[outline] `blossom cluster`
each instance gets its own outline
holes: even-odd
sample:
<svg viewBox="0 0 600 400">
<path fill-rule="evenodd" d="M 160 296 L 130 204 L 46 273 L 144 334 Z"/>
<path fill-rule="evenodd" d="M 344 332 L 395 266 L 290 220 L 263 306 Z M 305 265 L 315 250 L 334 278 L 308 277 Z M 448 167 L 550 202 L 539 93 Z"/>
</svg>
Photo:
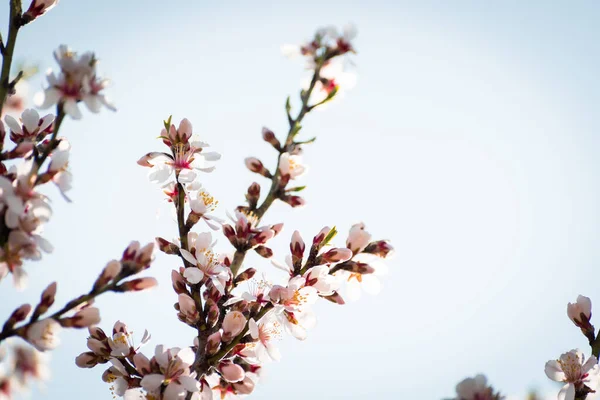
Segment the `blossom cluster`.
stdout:
<svg viewBox="0 0 600 400">
<path fill-rule="evenodd" d="M 305 186 L 290 186 L 307 172 L 308 168 L 302 161 L 303 146 L 311 141 L 297 141 L 301 122 L 306 114 L 326 102 L 322 98 L 315 101 L 314 93 L 330 85 L 337 88 L 326 93 L 327 102 L 336 96 L 338 83 L 320 73 L 344 55 L 355 51 L 349 31 L 339 35 L 331 29 L 318 30 L 313 41 L 300 47 L 300 53 L 309 58 L 312 71 L 311 83 L 300 92 L 300 109 L 294 118 L 291 114 L 291 102 L 287 102 L 289 129 L 286 139 L 281 142 L 269 128 L 263 128 L 261 137 L 277 151 L 277 167 L 270 171 L 261 160 L 251 156 L 244 161 L 248 169 L 270 181 L 268 194 L 261 196 L 262 186 L 254 181 L 247 190 L 246 203 L 227 214 L 230 221 L 216 215 L 217 200 L 204 189 L 199 180 L 202 172 L 213 172 L 219 153 L 206 151 L 208 145 L 193 134 L 192 124 L 185 118 L 176 127 L 169 117 L 159 137 L 168 150 L 147 153 L 138 160 L 138 164 L 149 169 L 149 179 L 160 186 L 177 217 L 178 235 L 175 239 L 156 238 L 159 249 L 166 254 L 179 257 L 180 266 L 171 272 L 172 285 L 177 297 L 175 307 L 179 321 L 197 330 L 196 338 L 185 346 L 172 348 L 157 344 L 153 357 L 144 356 L 133 343 L 125 326 L 119 322 L 114 326 L 112 338 L 96 327 L 90 328 L 89 350 L 77 358 L 77 365 L 84 368 L 110 363 L 102 378 L 109 383 L 114 394 L 125 398 L 180 399 L 234 398 L 252 393 L 260 377 L 264 364 L 282 358 L 276 342 L 286 333 L 303 341 L 316 320 L 312 305 L 321 298 L 340 305 L 345 303 L 344 297 L 355 299 L 359 297 L 361 287 L 372 293 L 377 292 L 381 285 L 375 276 L 386 272 L 382 261 L 394 252 L 387 240 L 374 240 L 363 223 L 353 225 L 343 247 L 331 244 L 339 231 L 334 227 L 324 227 L 307 244 L 298 230 L 291 235 L 288 254 L 281 263 L 268 243 L 283 231 L 283 223 L 264 223 L 263 218 L 271 204 L 278 201 L 297 207 L 306 203 L 298 194 Z M 270 261 L 264 267 L 284 270 L 278 279 L 270 280 L 265 270 L 261 280 L 256 277 L 258 269 L 245 267 L 244 260 L 250 250 Z M 232 251 L 219 252 L 215 244 L 220 233 L 232 247 Z M 211 231 L 196 231 L 199 221 L 204 221 Z M 150 337 L 144 334 L 143 344 Z"/>
</svg>

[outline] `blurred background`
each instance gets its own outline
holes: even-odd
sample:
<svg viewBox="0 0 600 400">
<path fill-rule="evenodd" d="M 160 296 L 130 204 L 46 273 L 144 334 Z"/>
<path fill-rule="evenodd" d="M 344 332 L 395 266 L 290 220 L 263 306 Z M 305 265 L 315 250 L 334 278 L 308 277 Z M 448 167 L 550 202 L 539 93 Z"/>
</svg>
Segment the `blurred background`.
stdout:
<svg viewBox="0 0 600 400">
<path fill-rule="evenodd" d="M 341 244 L 351 224 L 363 220 L 374 237 L 390 239 L 397 250 L 381 294 L 340 307 L 323 301 L 316 306 L 318 324 L 304 343 L 288 336 L 281 342 L 282 362 L 268 365 L 253 397 L 261 399 L 342 399 L 387 398 L 438 399 L 452 396 L 458 380 L 483 372 L 502 393 L 523 398 L 528 390 L 559 391 L 544 375 L 544 363 L 575 347 L 588 350 L 586 340 L 566 317 L 566 304 L 582 293 L 599 302 L 600 173 L 598 123 L 600 57 L 598 50 L 600 4 L 594 1 L 563 2 L 387 1 L 313 1 L 291 2 L 114 0 L 96 1 L 61 0 L 58 6 L 20 32 L 16 59 L 56 69 L 51 52 L 62 42 L 79 51 L 94 50 L 102 62 L 98 70 L 114 82 L 109 92 L 120 110 L 93 115 L 85 110 L 83 121 L 67 120 L 60 131 L 72 141 L 73 203 L 66 203 L 52 187 L 54 215 L 45 232 L 56 252 L 26 267 L 32 280 L 24 293 L 17 293 L 8 279 L 0 283 L 0 315 L 8 315 L 19 303 L 36 301 L 45 285 L 58 280 L 57 306 L 88 290 L 107 260 L 118 258 L 131 239 L 149 243 L 156 235 L 174 239 L 177 231 L 159 188 L 147 182 L 147 171 L 135 164 L 140 155 L 163 146 L 157 139 L 164 118 L 189 118 L 203 139 L 224 156 L 214 173 L 202 176 L 204 184 L 220 201 L 219 215 L 241 203 L 247 186 L 259 177 L 244 169 L 243 159 L 252 154 L 273 168 L 275 153 L 260 137 L 262 125 L 283 136 L 288 129 L 283 106 L 287 95 L 296 96 L 305 74 L 300 60 L 285 60 L 279 51 L 283 43 L 303 43 L 321 25 L 355 23 L 358 27 L 356 66 L 358 85 L 340 101 L 306 117 L 303 138 L 318 137 L 304 152 L 311 171 L 302 179 L 308 206 L 298 211 L 277 203 L 263 221 L 286 223 L 286 229 L 273 243 L 277 259 L 284 259 L 291 234 L 297 228 L 308 240 L 325 225 L 338 225 Z M 156 290 L 132 295 L 105 295 L 98 302 L 107 331 L 120 318 L 141 336 L 145 328 L 154 336 L 148 351 L 161 342 L 173 347 L 191 342 L 193 331 L 177 321 L 169 275 L 178 260 L 159 254 L 149 273 L 162 283 Z M 63 331 L 61 347 L 52 354 L 53 377 L 33 398 L 110 400 L 109 386 L 100 380 L 102 369 L 80 370 L 73 360 L 85 347 L 86 331 Z M 278 276 L 279 272 L 262 259 L 250 258 L 248 264 Z M 31 93 L 42 90 L 43 72 L 30 82 Z M 8 6 L 2 5 L 0 21 L 7 21 Z M 222 237 L 218 249 L 231 249 Z"/>
</svg>

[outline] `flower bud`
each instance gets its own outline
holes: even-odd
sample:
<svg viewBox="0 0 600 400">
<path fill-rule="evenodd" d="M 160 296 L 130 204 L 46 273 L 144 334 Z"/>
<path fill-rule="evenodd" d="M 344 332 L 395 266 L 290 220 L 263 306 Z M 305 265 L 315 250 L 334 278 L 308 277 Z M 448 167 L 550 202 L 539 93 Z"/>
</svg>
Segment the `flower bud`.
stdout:
<svg viewBox="0 0 600 400">
<path fill-rule="evenodd" d="M 256 206 L 260 197 L 260 191 L 261 189 L 259 184 L 255 182 L 253 182 L 249 187 L 246 196 L 246 198 L 251 208 L 254 209 Z"/>
<path fill-rule="evenodd" d="M 334 248 L 329 250 L 323 254 L 318 257 L 317 265 L 323 263 L 328 263 L 341 262 L 349 260 L 353 255 L 352 251 L 346 248 Z"/>
<path fill-rule="evenodd" d="M 281 149 L 281 145 L 280 141 L 276 138 L 274 133 L 269 129 L 263 126 L 262 130 L 262 134 L 263 140 L 272 145 L 275 149 L 279 151 Z"/>
<path fill-rule="evenodd" d="M 320 245 L 330 232 L 331 230 L 331 228 L 327 226 L 323 228 L 322 228 L 320 232 L 313 238 L 313 245 Z"/>
<path fill-rule="evenodd" d="M 321 296 L 325 299 L 336 304 L 343 305 L 345 304 L 345 302 L 342 297 L 339 293 L 334 291 L 334 293 L 328 296 Z"/>
<path fill-rule="evenodd" d="M 57 4 L 59 0 L 32 0 L 32 1 L 28 9 L 22 16 L 22 23 L 26 24 L 41 16 L 51 9 Z"/>
<path fill-rule="evenodd" d="M 254 249 L 256 253 L 265 258 L 270 258 L 273 256 L 273 252 L 272 249 L 262 245 L 258 246 Z"/>
<path fill-rule="evenodd" d="M 156 237 L 156 242 L 158 246 L 159 250 L 166 254 L 178 254 L 179 248 L 177 245 L 165 239 L 160 237 Z"/>
<path fill-rule="evenodd" d="M 290 249 L 292 254 L 292 262 L 294 266 L 302 262 L 303 257 L 305 249 L 305 244 L 299 232 L 298 231 L 294 231 L 290 245 Z"/>
<path fill-rule="evenodd" d="M 30 304 L 23 304 L 13 311 L 13 312 L 9 318 L 5 323 L 3 327 L 3 331 L 6 331 L 12 328 L 16 324 L 25 320 L 31 311 L 32 307 Z"/>
<path fill-rule="evenodd" d="M 379 240 L 381 241 L 370 242 L 364 250 L 365 253 L 369 253 L 384 258 L 391 256 L 394 252 L 394 248 L 390 245 L 388 241 L 384 240 Z"/>
<path fill-rule="evenodd" d="M 271 224 L 270 228 L 273 232 L 275 237 L 276 236 L 283 230 L 284 225 L 283 223 L 280 223 L 272 225 Z"/>
<path fill-rule="evenodd" d="M 114 291 L 119 292 L 136 291 L 140 291 L 152 288 L 158 285 L 157 279 L 150 277 L 146 277 L 144 278 L 139 278 L 128 281 L 116 287 Z"/>
<path fill-rule="evenodd" d="M 229 382 L 238 382 L 244 379 L 245 375 L 244 369 L 240 366 L 234 363 L 230 362 L 222 362 L 218 368 L 223 378 Z"/>
<path fill-rule="evenodd" d="M 306 201 L 301 197 L 296 195 L 284 195 L 279 198 L 283 201 L 288 204 L 293 208 L 297 208 L 302 207 L 306 205 Z"/>
<path fill-rule="evenodd" d="M 206 351 L 208 355 L 212 355 L 217 353 L 220 347 L 221 343 L 221 335 L 220 331 L 217 331 L 209 336 L 207 340 L 206 349 Z"/>
<path fill-rule="evenodd" d="M 172 280 L 172 283 L 174 291 L 178 294 L 185 293 L 187 293 L 186 284 L 184 279 L 181 274 L 175 270 L 172 270 L 171 276 Z"/>
<path fill-rule="evenodd" d="M 205 308 L 208 310 L 207 315 L 207 323 L 209 327 L 214 327 L 218 320 L 220 315 L 219 307 L 218 306 L 213 299 L 210 298 L 206 300 L 206 304 Z"/>
<path fill-rule="evenodd" d="M 42 351 L 53 350 L 60 344 L 60 340 L 58 334 L 61 329 L 61 325 L 55 320 L 51 318 L 47 318 L 34 323 L 28 327 L 26 334 L 26 340 L 34 346 L 37 350 Z"/>
<path fill-rule="evenodd" d="M 225 342 L 230 342 L 232 339 L 243 331 L 245 327 L 247 322 L 245 316 L 241 312 L 237 311 L 230 311 L 225 317 L 222 324 L 223 332 L 223 336 L 222 340 Z"/>
<path fill-rule="evenodd" d="M 375 269 L 366 263 L 351 261 L 338 265 L 340 269 L 355 273 L 362 274 L 371 274 L 375 272 Z"/>
<path fill-rule="evenodd" d="M 199 314 L 194 300 L 189 295 L 185 294 L 179 294 L 178 298 L 178 302 L 180 313 L 180 319 L 188 324 L 193 325 L 198 322 L 199 318 Z"/>
<path fill-rule="evenodd" d="M 115 278 L 121 272 L 122 266 L 120 262 L 116 260 L 112 260 L 107 264 L 98 278 L 94 284 L 93 289 L 94 291 L 98 289 L 103 287 Z"/>
<path fill-rule="evenodd" d="M 592 314 L 592 306 L 590 298 L 580 295 L 577 298 L 576 303 L 568 303 L 567 308 L 567 315 L 577 327 L 579 327 L 586 337 L 593 341 L 595 338 L 595 332 L 593 325 L 591 325 L 590 321 Z"/>
<path fill-rule="evenodd" d="M 365 226 L 363 223 L 359 223 L 352 226 L 348 237 L 346 243 L 346 247 L 350 249 L 355 254 L 362 252 L 368 244 L 372 236 L 365 230 Z"/>
<path fill-rule="evenodd" d="M 240 283 L 248 280 L 252 278 L 256 273 L 256 269 L 252 268 L 249 268 L 239 273 L 234 282 L 236 286 Z"/>
<path fill-rule="evenodd" d="M 101 328 L 93 326 L 89 326 L 88 331 L 91 337 L 97 340 L 102 341 L 106 339 L 107 339 L 107 337 L 105 333 Z"/>
<path fill-rule="evenodd" d="M 266 169 L 261 161 L 256 158 L 252 157 L 249 157 L 245 159 L 245 164 L 247 168 L 251 171 L 255 173 L 257 173 L 268 178 L 272 177 L 271 173 Z"/>
<path fill-rule="evenodd" d="M 76 365 L 80 368 L 92 368 L 98 364 L 98 358 L 94 352 L 85 352 L 76 357 L 75 362 L 76 360 Z"/>
<path fill-rule="evenodd" d="M 83 309 L 78 312 L 72 317 L 68 318 L 64 318 L 59 321 L 62 326 L 65 327 L 81 328 L 96 325 L 100 322 L 100 318 L 99 309 L 95 307 L 88 307 Z"/>
</svg>

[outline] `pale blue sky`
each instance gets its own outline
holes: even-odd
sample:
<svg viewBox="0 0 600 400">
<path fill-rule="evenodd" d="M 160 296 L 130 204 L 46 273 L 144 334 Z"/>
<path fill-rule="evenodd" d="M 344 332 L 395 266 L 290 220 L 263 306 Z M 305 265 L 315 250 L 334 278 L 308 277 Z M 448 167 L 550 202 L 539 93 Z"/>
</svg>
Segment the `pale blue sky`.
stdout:
<svg viewBox="0 0 600 400">
<path fill-rule="evenodd" d="M 452 395 L 456 381 L 482 371 L 506 394 L 517 394 L 533 386 L 552 389 L 543 372 L 544 362 L 586 342 L 565 316 L 566 304 L 582 292 L 600 304 L 598 259 L 600 176 L 597 109 L 600 104 L 598 40 L 600 8 L 597 2 L 339 1 L 269 2 L 263 1 L 61 1 L 59 6 L 24 30 L 19 38 L 18 55 L 53 68 L 52 50 L 63 42 L 80 51 L 95 50 L 102 62 L 99 69 L 114 80 L 110 92 L 120 110 L 116 113 L 86 114 L 82 122 L 66 121 L 61 132 L 73 142 L 74 203 L 67 204 L 51 189 L 55 213 L 46 233 L 57 250 L 40 263 L 27 266 L 33 281 L 25 293 L 16 296 L 8 282 L 2 282 L 2 316 L 7 314 L 25 298 L 34 302 L 50 280 L 59 281 L 59 304 L 87 290 L 107 260 L 117 257 L 130 240 L 150 241 L 157 235 L 173 237 L 177 234 L 158 189 L 146 181 L 146 172 L 134 163 L 142 153 L 160 148 L 157 137 L 163 117 L 190 118 L 196 131 L 224 155 L 216 172 L 204 178 L 205 185 L 222 202 L 221 214 L 238 204 L 253 176 L 243 168 L 243 158 L 253 154 L 272 166 L 274 153 L 259 138 L 263 124 L 280 133 L 287 127 L 283 107 L 286 95 L 295 93 L 302 76 L 302 64 L 282 58 L 279 45 L 303 41 L 320 25 L 353 22 L 358 26 L 357 87 L 340 102 L 306 119 L 305 137 L 318 136 L 317 142 L 305 150 L 311 170 L 305 178 L 308 207 L 298 212 L 279 205 L 265 219 L 269 222 L 286 222 L 286 229 L 273 246 L 284 256 L 288 238 L 296 228 L 309 238 L 325 225 L 337 225 L 344 233 L 353 222 L 364 221 L 375 237 L 390 238 L 398 250 L 382 294 L 340 308 L 327 303 L 318 306 L 318 325 L 303 344 L 290 337 L 282 341 L 282 362 L 266 367 L 265 378 L 259 385 L 254 398 L 327 399 L 391 398 L 436 399 Z M 176 321 L 169 275 L 176 261 L 159 255 L 150 272 L 163 283 L 153 292 L 124 296 L 110 295 L 98 300 L 106 329 L 120 318 L 141 334 L 146 327 L 153 335 L 153 344 L 181 345 L 192 339 L 193 332 Z M 64 332 L 62 347 L 53 354 L 54 379 L 46 387 L 47 398 L 111 399 L 108 387 L 100 380 L 102 369 L 78 370 L 72 361 L 85 347 L 85 332 Z M 272 274 L 278 273 L 261 260 L 251 258 L 252 266 L 262 265 Z"/>
</svg>

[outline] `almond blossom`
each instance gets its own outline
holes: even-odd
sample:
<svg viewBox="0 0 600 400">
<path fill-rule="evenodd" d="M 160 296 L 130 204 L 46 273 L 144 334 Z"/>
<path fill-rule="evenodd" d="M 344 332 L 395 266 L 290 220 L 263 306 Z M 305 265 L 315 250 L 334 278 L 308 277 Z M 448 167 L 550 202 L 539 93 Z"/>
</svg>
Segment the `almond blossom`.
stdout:
<svg viewBox="0 0 600 400">
<path fill-rule="evenodd" d="M 27 331 L 27 339 L 37 350 L 42 351 L 53 350 L 61 343 L 58 335 L 61 329 L 61 324 L 52 318 L 48 318 L 38 321 L 30 326 Z"/>
<path fill-rule="evenodd" d="M 77 103 L 83 102 L 91 112 L 98 113 L 103 105 L 110 110 L 116 111 L 115 107 L 102 92 L 109 84 L 108 79 L 98 78 L 96 70 L 98 61 L 93 53 L 89 52 L 80 55 L 65 45 L 61 45 L 54 53 L 55 58 L 60 67 L 58 75 L 51 71 L 47 75 L 48 87 L 43 94 L 43 100 L 38 101 L 40 108 L 45 109 L 58 104 L 62 106 L 66 114 L 77 120 L 82 118 L 82 114 Z"/>
<path fill-rule="evenodd" d="M 195 249 L 195 255 L 182 248 L 180 251 L 183 258 L 193 266 L 186 269 L 184 275 L 187 281 L 193 284 L 197 284 L 207 277 L 220 292 L 224 291 L 224 283 L 228 278 L 227 268 L 220 263 L 217 256 L 212 249 L 212 235 L 207 232 L 198 235 L 197 239 L 192 245 Z"/>
<path fill-rule="evenodd" d="M 253 319 L 249 319 L 249 330 L 252 338 L 257 340 L 254 344 L 253 349 L 259 362 L 265 362 L 269 360 L 280 361 L 281 355 L 279 351 L 272 342 L 274 338 L 279 338 L 281 335 L 280 326 L 278 322 L 267 316 L 265 317 L 258 323 Z"/>
<path fill-rule="evenodd" d="M 307 167 L 303 165 L 300 156 L 292 155 L 288 153 L 283 153 L 280 158 L 280 162 L 279 169 L 282 175 L 283 176 L 293 180 L 303 175 L 306 171 Z"/>
<path fill-rule="evenodd" d="M 456 385 L 456 392 L 457 396 L 454 400 L 500 400 L 504 398 L 495 392 L 492 387 L 488 385 L 487 378 L 483 375 L 479 374 L 472 378 L 467 378 Z"/>
<path fill-rule="evenodd" d="M 559 400 L 574 400 L 577 393 L 584 393 L 596 391 L 600 378 L 600 368 L 597 364 L 597 360 L 595 356 L 591 356 L 586 360 L 584 354 L 580 350 L 575 349 L 561 355 L 558 360 L 551 360 L 546 363 L 545 370 L 546 375 L 553 381 L 566 383 L 559 392 L 558 397 Z"/>
<path fill-rule="evenodd" d="M 195 354 L 190 348 L 181 349 L 177 348 L 166 349 L 163 345 L 157 345 L 154 356 L 152 359 L 158 367 L 159 372 L 147 374 L 141 379 L 141 387 L 151 393 L 158 391 L 162 386 L 164 389 L 163 398 L 166 400 L 174 400 L 186 395 L 189 392 L 198 392 L 200 389 L 200 384 L 195 378 L 190 375 L 189 367 L 193 363 Z"/>
</svg>

